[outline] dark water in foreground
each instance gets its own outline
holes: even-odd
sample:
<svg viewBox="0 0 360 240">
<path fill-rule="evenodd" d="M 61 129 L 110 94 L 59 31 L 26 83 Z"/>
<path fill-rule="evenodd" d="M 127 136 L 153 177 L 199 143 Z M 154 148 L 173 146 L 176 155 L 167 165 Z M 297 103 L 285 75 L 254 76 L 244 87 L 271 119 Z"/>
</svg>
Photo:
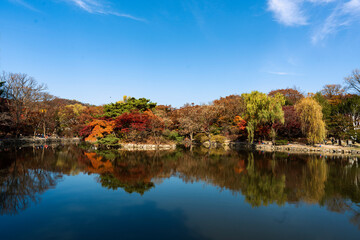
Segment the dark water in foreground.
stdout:
<svg viewBox="0 0 360 240">
<path fill-rule="evenodd" d="M 360 239 L 360 167 L 350 159 L 280 154 L 267 154 L 244 152 L 223 152 L 219 150 L 204 150 L 164 152 L 120 153 L 109 151 L 94 153 L 72 145 L 52 148 L 25 148 L 24 149 L 0 151 L 0 240 L 13 239 Z"/>
</svg>

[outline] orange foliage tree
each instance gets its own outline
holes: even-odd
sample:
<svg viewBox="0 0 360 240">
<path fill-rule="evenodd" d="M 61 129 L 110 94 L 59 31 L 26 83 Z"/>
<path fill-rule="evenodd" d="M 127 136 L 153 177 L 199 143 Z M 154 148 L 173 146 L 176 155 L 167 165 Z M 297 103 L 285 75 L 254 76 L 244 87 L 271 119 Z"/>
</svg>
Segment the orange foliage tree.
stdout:
<svg viewBox="0 0 360 240">
<path fill-rule="evenodd" d="M 238 116 L 236 116 L 234 120 L 234 122 L 238 127 L 240 131 L 244 131 L 246 129 L 246 125 L 247 123 L 242 117 Z"/>
<path fill-rule="evenodd" d="M 113 120 L 95 119 L 87 125 L 92 128 L 92 130 L 89 136 L 85 138 L 85 141 L 95 142 L 98 138 L 102 138 L 106 135 L 113 133 L 115 125 L 115 123 Z"/>
</svg>

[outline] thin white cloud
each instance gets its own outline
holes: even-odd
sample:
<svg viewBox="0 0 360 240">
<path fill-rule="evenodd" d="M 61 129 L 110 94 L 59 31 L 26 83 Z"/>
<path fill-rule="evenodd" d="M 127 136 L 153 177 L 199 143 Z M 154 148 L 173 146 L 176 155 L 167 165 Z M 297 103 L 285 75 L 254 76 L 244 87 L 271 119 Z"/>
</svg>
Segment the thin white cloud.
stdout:
<svg viewBox="0 0 360 240">
<path fill-rule="evenodd" d="M 146 19 L 136 17 L 129 14 L 126 14 L 114 12 L 107 12 L 109 13 L 105 13 L 103 14 L 115 15 L 113 16 L 123 17 L 138 21 L 147 22 L 147 20 L 144 20 Z"/>
<path fill-rule="evenodd" d="M 281 23 L 288 26 L 305 25 L 307 24 L 307 19 L 303 12 L 301 10 L 301 6 L 300 6 L 302 2 L 301 0 L 268 0 L 268 10 L 273 12 L 276 20 Z"/>
<path fill-rule="evenodd" d="M 312 36 L 311 40 L 315 44 L 325 39 L 329 35 L 337 33 L 341 28 L 345 26 L 349 26 L 355 22 L 360 22 L 360 0 L 351 0 L 344 3 L 343 2 L 339 3 L 336 7 L 320 26 L 317 27 Z"/>
<path fill-rule="evenodd" d="M 287 26 L 294 26 L 313 25 L 313 22 L 317 22 L 317 25 L 313 26 L 314 30 L 311 39 L 314 44 L 325 39 L 326 37 L 339 31 L 342 27 L 351 25 L 352 23 L 360 21 L 360 0 L 267 0 L 268 6 L 268 10 L 274 14 L 276 21 Z M 314 9 L 327 12 L 327 16 L 322 19 L 316 19 L 316 21 L 312 21 L 312 16 L 307 13 L 317 11 L 309 11 Z M 329 4 L 332 4 L 329 9 Z"/>
<path fill-rule="evenodd" d="M 290 75 L 296 75 L 294 73 L 282 72 L 267 72 L 267 73 L 275 75 L 285 76 Z"/>
<path fill-rule="evenodd" d="M 138 21 L 146 22 L 146 20 L 141 18 L 139 18 L 129 14 L 121 13 L 112 10 L 109 6 L 104 3 L 104 1 L 100 2 L 99 0 L 64 0 L 71 3 L 75 5 L 85 11 L 92 14 L 97 14 L 110 15 L 127 18 Z"/>
<path fill-rule="evenodd" d="M 23 0 L 8 0 L 9 2 L 19 5 L 28 9 L 35 12 L 40 12 L 39 10 L 34 7 Z"/>
</svg>

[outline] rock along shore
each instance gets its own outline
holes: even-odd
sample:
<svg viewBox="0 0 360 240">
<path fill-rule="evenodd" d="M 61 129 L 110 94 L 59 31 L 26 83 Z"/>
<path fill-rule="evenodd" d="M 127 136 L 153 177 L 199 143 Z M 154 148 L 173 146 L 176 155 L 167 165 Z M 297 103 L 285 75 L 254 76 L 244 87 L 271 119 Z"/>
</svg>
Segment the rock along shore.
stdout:
<svg viewBox="0 0 360 240">
<path fill-rule="evenodd" d="M 22 138 L 0 139 L 0 146 L 21 146 L 31 144 L 44 144 L 63 143 L 77 143 L 81 141 L 81 139 L 79 138 L 59 138 L 51 137 L 47 138 L 21 137 Z"/>
<path fill-rule="evenodd" d="M 176 144 L 161 144 L 157 145 L 153 144 L 120 144 L 121 146 L 122 147 L 118 150 L 133 151 L 140 151 L 157 150 L 175 150 L 176 148 Z"/>
<path fill-rule="evenodd" d="M 311 146 L 307 145 L 297 144 L 280 145 L 280 146 L 268 144 L 254 144 L 250 145 L 250 144 L 234 142 L 231 142 L 227 145 L 231 148 L 236 149 L 251 149 L 260 151 L 271 152 L 276 152 L 299 153 L 315 153 L 337 155 L 360 155 L 360 148 L 348 147 L 339 146 L 333 145 L 321 145 Z"/>
</svg>

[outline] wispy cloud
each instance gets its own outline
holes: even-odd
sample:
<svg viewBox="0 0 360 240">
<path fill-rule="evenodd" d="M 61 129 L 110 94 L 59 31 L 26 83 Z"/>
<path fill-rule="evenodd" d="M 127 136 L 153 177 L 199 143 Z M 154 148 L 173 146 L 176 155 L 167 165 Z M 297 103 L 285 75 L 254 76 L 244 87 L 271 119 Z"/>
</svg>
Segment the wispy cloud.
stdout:
<svg viewBox="0 0 360 240">
<path fill-rule="evenodd" d="M 350 0 L 350 1 L 343 3 L 338 4 L 328 17 L 325 19 L 324 23 L 317 27 L 314 32 L 311 39 L 313 43 L 317 43 L 325 39 L 329 35 L 334 34 L 339 31 L 342 27 L 346 26 L 350 26 L 354 22 L 360 21 L 360 0 Z"/>
<path fill-rule="evenodd" d="M 268 10 L 272 12 L 274 15 L 275 20 L 284 25 L 289 26 L 297 26 L 312 25 L 314 30 L 311 39 L 314 44 L 324 39 L 329 35 L 334 34 L 342 28 L 360 20 L 360 0 L 268 0 Z M 314 21 L 314 17 L 309 12 L 317 12 L 313 10 L 324 11 L 326 16 L 322 19 L 317 19 Z M 315 26 L 313 22 L 318 22 Z"/>
<path fill-rule="evenodd" d="M 116 12 L 117 11 L 112 10 L 110 6 L 103 1 L 93 0 L 64 0 L 76 6 L 89 13 L 94 14 L 110 15 L 127 18 L 138 21 L 146 22 L 146 20 L 142 18 L 139 18 L 129 14 Z"/>
<path fill-rule="evenodd" d="M 269 0 L 268 3 L 268 9 L 274 13 L 274 16 L 277 21 L 283 24 L 288 26 L 305 25 L 307 24 L 307 19 L 303 12 L 302 13 L 301 7 L 300 5 L 302 1 L 300 0 Z"/>
<path fill-rule="evenodd" d="M 19 5 L 28 9 L 35 12 L 40 12 L 39 10 L 34 7 L 23 0 L 8 0 L 9 2 Z"/>
<path fill-rule="evenodd" d="M 294 73 L 284 72 L 273 72 L 269 71 L 271 72 L 266 72 L 270 74 L 282 76 L 295 75 Z"/>
</svg>

